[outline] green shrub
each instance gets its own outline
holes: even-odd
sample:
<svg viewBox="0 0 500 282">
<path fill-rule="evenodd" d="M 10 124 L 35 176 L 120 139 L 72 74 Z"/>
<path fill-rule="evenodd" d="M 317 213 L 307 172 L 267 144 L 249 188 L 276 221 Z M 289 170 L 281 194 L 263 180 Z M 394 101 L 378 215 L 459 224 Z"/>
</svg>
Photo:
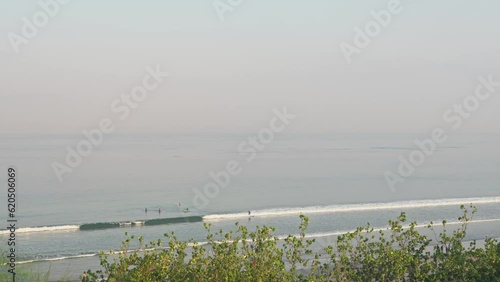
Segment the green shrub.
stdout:
<svg viewBox="0 0 500 282">
<path fill-rule="evenodd" d="M 169 243 L 165 248 L 160 240 L 145 245 L 142 237 L 137 238 L 139 245 L 135 250 L 129 250 L 136 237 L 126 234 L 127 238 L 122 244 L 121 251 L 117 253 L 101 253 L 100 258 L 103 271 L 88 271 L 90 281 L 101 279 L 113 282 L 139 281 L 143 282 L 174 281 L 331 281 L 500 281 L 500 244 L 495 240 L 487 238 L 484 248 L 477 248 L 475 241 L 464 247 L 467 227 L 476 211 L 475 207 L 471 205 L 470 210 L 461 205 L 463 214 L 459 219 L 461 226 L 449 235 L 446 221 L 442 222 L 442 233 L 436 234 L 433 223 L 424 227 L 435 233 L 435 242 L 419 233 L 416 222 L 408 223 L 404 212 L 394 221 L 389 221 L 389 227 L 383 230 L 375 230 L 368 225 L 338 237 L 336 243 L 325 248 L 323 253 L 314 253 L 309 249 L 315 240 L 306 240 L 306 231 L 309 221 L 307 217 L 300 215 L 299 236 L 289 236 L 282 241 L 274 235 L 275 228 L 266 226 L 258 227 L 252 233 L 244 226 L 236 224 L 236 230 L 212 232 L 211 225 L 205 224 L 208 244 L 202 245 L 192 240 L 185 242 L 178 240 L 174 233 L 164 235 Z M 298 269 L 309 269 L 305 273 Z"/>
</svg>

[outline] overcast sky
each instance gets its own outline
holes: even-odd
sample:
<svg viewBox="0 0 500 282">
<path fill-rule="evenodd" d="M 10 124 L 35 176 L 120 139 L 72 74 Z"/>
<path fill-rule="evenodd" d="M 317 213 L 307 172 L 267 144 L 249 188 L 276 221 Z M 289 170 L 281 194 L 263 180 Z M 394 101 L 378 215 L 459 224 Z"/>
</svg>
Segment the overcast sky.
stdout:
<svg viewBox="0 0 500 282">
<path fill-rule="evenodd" d="M 0 0 L 0 133 L 70 133 L 96 127 L 101 118 L 109 117 L 116 121 L 117 132 L 251 132 L 266 125 L 272 115 L 272 109 L 286 107 L 298 116 L 289 130 L 301 132 L 427 132 L 445 123 L 442 116 L 447 109 L 474 93 L 479 77 L 491 74 L 500 82 L 500 1 L 417 1 L 401 0 L 401 13 L 392 15 L 391 22 L 347 63 L 339 45 L 343 42 L 353 44 L 355 26 L 363 29 L 373 18 L 370 12 L 387 9 L 388 0 L 375 1 L 293 0 L 244 0 L 221 20 L 210 1 L 123 1 L 74 0 L 66 4 L 27 43 L 19 45 L 19 52 L 15 53 L 8 33 L 22 35 L 23 17 L 30 19 L 41 9 L 37 1 Z M 141 83 L 147 73 L 145 67 L 159 65 L 171 75 L 122 122 L 111 110 L 111 102 Z M 482 103 L 460 130 L 476 132 L 500 132 L 500 87 L 497 93 Z"/>
</svg>

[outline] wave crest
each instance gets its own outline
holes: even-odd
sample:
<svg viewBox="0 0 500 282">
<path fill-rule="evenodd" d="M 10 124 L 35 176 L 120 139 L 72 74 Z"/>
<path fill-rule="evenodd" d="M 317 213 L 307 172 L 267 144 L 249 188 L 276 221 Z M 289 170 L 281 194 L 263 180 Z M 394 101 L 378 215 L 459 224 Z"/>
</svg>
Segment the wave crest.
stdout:
<svg viewBox="0 0 500 282">
<path fill-rule="evenodd" d="M 251 211 L 251 217 L 274 217 L 304 214 L 327 213 L 347 212 L 396 209 L 408 209 L 426 207 L 453 206 L 453 205 L 470 204 L 470 203 L 477 204 L 500 203 L 500 197 L 479 197 L 477 198 L 457 198 L 449 199 L 427 200 L 416 200 L 379 203 L 348 204 L 340 205 L 318 206 L 295 208 L 263 209 L 264 210 Z M 202 216 L 204 221 L 246 218 L 249 216 L 245 211 L 241 213 L 215 214 Z"/>
</svg>

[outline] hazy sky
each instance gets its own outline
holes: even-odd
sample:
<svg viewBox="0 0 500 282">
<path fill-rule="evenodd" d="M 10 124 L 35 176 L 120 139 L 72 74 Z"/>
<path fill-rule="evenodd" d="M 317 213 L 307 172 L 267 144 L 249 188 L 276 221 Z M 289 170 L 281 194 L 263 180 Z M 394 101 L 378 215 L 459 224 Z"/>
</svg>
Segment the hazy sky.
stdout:
<svg viewBox="0 0 500 282">
<path fill-rule="evenodd" d="M 15 53 L 7 35 L 11 32 L 22 35 L 23 17 L 30 19 L 41 9 L 37 1 L 0 0 L 0 129 L 2 133 L 78 132 L 95 127 L 103 117 L 117 118 L 110 106 L 113 101 L 140 83 L 146 74 L 145 67 L 159 65 L 171 75 L 126 119 L 116 123 L 117 132 L 214 132 L 253 131 L 267 124 L 274 108 L 286 107 L 298 116 L 290 127 L 290 131 L 319 132 L 366 131 L 371 132 L 428 131 L 444 124 L 442 115 L 449 108 L 474 92 L 479 76 L 493 75 L 500 82 L 500 1 L 417 1 L 401 0 L 402 12 L 393 15 L 390 23 L 348 64 L 339 46 L 343 42 L 353 44 L 356 27 L 364 28 L 373 18 L 370 12 L 385 9 L 390 1 L 278 0 L 244 0 L 220 20 L 210 0 L 202 1 L 117 1 L 74 0 L 60 7 L 60 11 Z M 500 87 L 466 122 L 461 130 L 479 132 L 500 132 Z"/>
</svg>

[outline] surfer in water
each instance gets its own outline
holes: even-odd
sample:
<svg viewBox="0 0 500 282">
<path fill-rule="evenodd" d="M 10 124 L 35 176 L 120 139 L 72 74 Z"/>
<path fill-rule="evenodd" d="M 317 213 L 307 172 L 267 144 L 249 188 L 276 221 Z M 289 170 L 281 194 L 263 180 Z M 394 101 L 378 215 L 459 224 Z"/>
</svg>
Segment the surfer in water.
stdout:
<svg viewBox="0 0 500 282">
<path fill-rule="evenodd" d="M 250 216 L 251 215 L 251 211 L 248 211 L 248 215 Z"/>
<path fill-rule="evenodd" d="M 148 211 L 147 207 L 146 209 L 145 207 L 145 213 L 149 212 Z"/>
</svg>

